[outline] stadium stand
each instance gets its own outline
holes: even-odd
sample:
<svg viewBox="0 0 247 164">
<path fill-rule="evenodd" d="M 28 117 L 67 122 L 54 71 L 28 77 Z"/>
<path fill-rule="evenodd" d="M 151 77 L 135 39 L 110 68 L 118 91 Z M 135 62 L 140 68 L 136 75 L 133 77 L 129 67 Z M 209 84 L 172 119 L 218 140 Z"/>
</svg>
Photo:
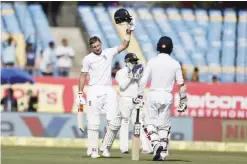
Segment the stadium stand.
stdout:
<svg viewBox="0 0 247 164">
<path fill-rule="evenodd" d="M 36 33 L 35 28 L 33 24 L 31 16 L 27 7 L 25 3 L 16 2 L 15 1 L 14 6 L 16 13 L 17 18 L 19 22 L 20 27 L 22 30 L 25 37 L 25 40 L 28 40 L 29 43 L 31 43 L 35 44 L 36 37 L 35 34 Z"/>
<path fill-rule="evenodd" d="M 190 56 L 192 60 L 192 64 L 195 64 L 195 61 L 193 59 L 191 53 L 192 55 L 195 51 L 195 45 L 193 40 L 189 33 L 188 29 L 187 28 L 183 22 L 182 18 L 177 8 L 168 8 L 167 7 L 166 12 L 170 20 L 172 25 L 177 32 L 178 35 L 182 43 L 185 48 L 185 50 Z"/>
<path fill-rule="evenodd" d="M 226 10 L 223 12 L 224 16 L 223 30 L 222 43 L 222 55 L 221 59 L 222 69 L 222 75 L 221 80 L 224 82 L 234 82 L 235 69 L 234 65 L 235 59 L 235 43 L 236 19 L 236 14 L 234 11 L 230 10 Z"/>
<path fill-rule="evenodd" d="M 195 30 L 194 28 L 195 41 L 197 45 L 197 47 L 198 47 L 203 50 L 204 54 L 206 52 L 207 48 L 208 45 L 206 36 L 207 36 L 208 21 L 209 20 L 206 10 L 198 9 L 196 9 L 195 12 L 195 17 L 197 24 L 196 24 L 197 26 Z M 207 63 L 206 60 L 205 62 Z"/>
<path fill-rule="evenodd" d="M 152 11 L 152 13 L 157 24 L 160 29 L 161 29 L 162 35 L 170 36 L 172 38 L 174 45 L 174 49 L 172 54 L 172 58 L 173 57 L 183 64 L 187 71 L 187 79 L 191 79 L 193 67 L 191 67 L 192 65 L 191 59 L 190 59 L 188 54 L 186 52 L 179 38 L 179 37 L 174 30 L 173 25 L 172 27 L 171 21 L 168 17 L 163 8 L 153 8 Z"/>
<path fill-rule="evenodd" d="M 25 3 L 19 2 L 15 2 L 14 4 L 14 8 L 16 12 L 16 16 L 18 20 L 21 29 L 22 29 L 24 36 L 26 42 L 31 43 L 34 45 L 36 52 L 37 57 L 39 54 L 40 56 L 40 52 L 43 47 L 42 43 L 38 34 L 36 31 L 34 24 L 32 20 L 32 18 L 27 5 Z"/>
<path fill-rule="evenodd" d="M 16 17 L 15 15 L 15 11 L 11 3 L 1 3 L 1 14 L 2 22 L 5 26 L 4 25 L 5 32 L 3 35 L 3 40 L 7 39 L 8 36 L 12 36 L 16 41 L 17 43 L 16 52 L 16 56 L 17 64 L 20 66 L 24 66 L 25 62 L 26 62 L 25 57 L 25 44 L 24 37 L 21 30 Z M 3 27 L 2 25 L 1 27 Z"/>
<path fill-rule="evenodd" d="M 146 31 L 143 26 L 142 27 L 141 21 L 137 14 L 133 8 L 127 7 L 126 9 L 130 12 L 130 16 L 131 15 L 135 18 L 136 22 L 136 28 L 134 32 L 134 34 L 138 41 L 144 56 L 145 56 L 146 59 L 149 60 L 153 57 L 157 55 L 156 54 L 155 46 L 152 45 L 152 42 Z"/>
<path fill-rule="evenodd" d="M 207 35 L 208 27 L 208 21 L 209 19 L 206 10 L 201 9 L 197 9 L 193 12 L 189 11 L 190 14 L 194 14 L 195 19 L 196 23 L 192 25 L 196 25 L 195 26 L 192 32 L 193 32 L 193 36 L 197 47 L 196 53 L 200 53 L 200 57 L 202 61 L 204 59 L 203 63 L 205 64 L 198 69 L 201 69 L 200 78 L 202 81 L 206 82 L 208 81 L 209 69 L 208 64 L 206 58 L 206 53 L 208 49 Z"/>
<path fill-rule="evenodd" d="M 238 12 L 239 20 L 237 28 L 237 48 L 236 67 L 236 82 L 243 83 L 243 82 L 247 82 L 247 12 L 242 10 Z"/>
<path fill-rule="evenodd" d="M 100 24 L 95 20 L 97 20 L 90 6 L 81 6 L 78 8 L 79 14 L 79 15 L 85 27 L 87 32 L 88 32 L 89 37 L 97 36 L 101 39 L 102 43 L 102 47 L 105 48 L 109 48 L 109 45 L 107 40 L 100 27 Z"/>
<path fill-rule="evenodd" d="M 41 5 L 36 4 L 32 4 L 28 6 L 33 21 L 37 32 L 37 34 L 40 39 L 42 48 L 47 48 L 50 41 L 54 41 L 53 37 L 51 33 L 51 29 L 50 29 L 48 21 L 46 16 L 43 10 Z"/>
<path fill-rule="evenodd" d="M 140 59 L 145 63 L 157 54 L 156 49 L 156 45 L 159 38 L 163 35 L 169 36 L 173 39 L 174 45 L 174 50 L 171 56 L 181 62 L 187 71 L 187 79 L 191 80 L 192 71 L 195 66 L 199 68 L 200 76 L 199 78 L 201 82 L 210 82 L 215 74 L 219 78 L 221 82 L 235 82 L 242 83 L 247 82 L 247 12 L 243 10 L 237 12 L 231 9 L 219 10 L 212 9 L 208 10 L 203 9 L 173 8 L 163 8 L 155 7 L 150 9 L 138 6 L 140 7 L 126 7 L 130 14 L 136 18 L 136 28 L 132 37 L 130 47 L 115 58 L 112 68 L 115 64 L 115 62 L 119 62 L 122 68 L 124 65 L 124 57 L 127 52 L 135 52 Z M 10 3 L 3 2 L 1 12 L 1 28 L 2 40 L 11 35 L 16 39 L 18 44 L 17 51 L 18 64 L 23 66 L 25 62 L 25 39 L 34 44 L 38 47 L 38 51 L 43 48 L 46 48 L 49 42 L 54 40 L 49 25 L 48 20 L 40 4 L 34 4 L 28 5 L 20 2 Z M 103 48 L 113 47 L 119 45 L 123 39 L 125 33 L 124 26 L 116 25 L 113 19 L 113 14 L 120 7 L 88 6 L 78 6 L 78 11 L 80 19 L 84 26 L 89 37 L 95 36 L 99 36 L 103 44 Z"/>
<path fill-rule="evenodd" d="M 173 28 L 164 10 L 165 9 L 159 8 L 153 8 L 152 11 L 152 13 L 157 24 L 160 29 L 161 29 L 162 35 L 166 35 L 171 37 L 173 41 L 174 45 L 174 57 L 179 61 L 186 65 L 190 65 L 192 64 L 190 59 L 189 57 L 181 45 L 180 41 L 178 37 L 173 29 Z"/>
<path fill-rule="evenodd" d="M 196 66 L 198 67 L 200 71 L 199 78 L 201 82 L 206 82 L 208 68 L 207 68 L 205 60 L 203 51 L 199 48 L 198 49 L 199 45 L 197 45 L 195 40 L 193 36 L 193 29 L 197 29 L 194 15 L 190 9 L 181 9 L 181 11 L 178 10 L 180 9 L 174 8 L 168 8 L 167 7 L 166 12 L 170 21 L 172 25 L 176 31 L 180 41 L 181 39 L 181 46 L 185 48 L 184 49 L 191 61 L 192 65 Z M 188 66 L 187 65 L 188 75 L 188 79 L 191 79 L 191 73 L 193 68 Z"/>
<path fill-rule="evenodd" d="M 21 33 L 21 30 L 20 30 L 18 22 L 15 16 L 15 12 L 11 4 L 7 3 L 1 3 L 2 7 L 2 11 L 3 9 L 4 11 L 2 18 L 5 23 L 6 28 L 8 32 L 12 34 L 16 34 Z"/>
<path fill-rule="evenodd" d="M 160 30 L 157 26 L 154 20 L 152 15 L 149 13 L 149 9 L 147 8 L 139 8 L 138 7 L 137 12 L 141 21 L 142 25 L 146 30 L 151 40 L 154 47 L 156 46 L 158 41 L 160 38 L 161 34 Z"/>
<path fill-rule="evenodd" d="M 190 40 L 193 40 L 192 44 L 195 46 L 195 49 L 193 54 L 191 54 L 193 61 L 197 64 L 194 64 L 199 66 L 201 65 L 205 66 L 206 64 L 204 54 L 206 46 L 205 47 L 206 40 L 204 31 L 199 28 L 196 22 L 196 21 L 195 17 L 193 13 L 192 9 L 181 9 L 181 12 L 182 16 L 185 26 L 187 26 L 187 30 L 185 34 L 187 33 L 189 34 L 188 37 L 192 39 Z"/>
<path fill-rule="evenodd" d="M 217 77 L 221 77 L 221 70 L 220 53 L 222 44 L 221 41 L 222 16 L 220 11 L 218 10 L 210 10 L 209 12 L 209 16 L 208 35 L 208 39 L 207 37 L 208 43 L 208 50 L 206 54 L 206 57 L 207 63 L 209 67 L 209 72 L 211 72 L 211 75 L 210 73 L 208 78 L 209 82 L 211 80 L 213 75 L 216 75 Z"/>
<path fill-rule="evenodd" d="M 4 24 L 3 19 L 1 19 L 1 33 L 5 33 L 6 32 Z"/>
</svg>

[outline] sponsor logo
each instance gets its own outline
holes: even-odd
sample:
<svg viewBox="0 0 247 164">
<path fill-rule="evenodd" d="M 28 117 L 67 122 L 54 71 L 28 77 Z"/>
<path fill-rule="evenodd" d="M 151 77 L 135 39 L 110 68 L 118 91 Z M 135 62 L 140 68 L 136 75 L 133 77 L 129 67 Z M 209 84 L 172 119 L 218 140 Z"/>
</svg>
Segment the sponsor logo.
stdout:
<svg viewBox="0 0 247 164">
<path fill-rule="evenodd" d="M 201 117 L 232 118 L 237 118 L 246 119 L 247 117 L 247 97 L 245 96 L 221 96 L 213 95 L 209 93 L 207 93 L 203 95 L 196 95 L 188 94 L 188 107 L 187 111 L 183 113 L 179 113 L 174 110 L 173 110 L 172 114 L 175 116 L 186 116 L 197 117 Z M 174 101 L 175 99 L 174 104 L 175 108 L 178 107 L 180 99 L 178 93 L 176 93 L 175 96 Z"/>
<path fill-rule="evenodd" d="M 203 95 L 194 95 L 188 94 L 188 107 L 191 108 L 203 108 L 218 109 L 216 108 L 225 109 L 240 109 L 247 110 L 247 96 L 222 96 L 212 95 L 209 93 L 207 93 Z M 178 107 L 179 105 L 179 99 L 180 101 L 179 95 L 177 92 L 175 95 L 175 106 Z"/>
<path fill-rule="evenodd" d="M 10 121 L 6 120 L 2 120 L 1 123 L 1 136 L 14 136 L 15 134 L 15 128 L 14 124 Z"/>
<path fill-rule="evenodd" d="M 222 118 L 233 118 L 246 119 L 247 117 L 247 111 L 237 110 L 228 110 L 210 109 L 194 109 L 188 108 L 186 112 L 182 113 L 176 112 L 178 111 L 173 111 L 172 114 L 174 116 L 182 116 L 199 117 L 205 117 Z"/>
<path fill-rule="evenodd" d="M 222 137 L 223 141 L 229 141 L 238 142 L 236 141 L 243 142 L 247 142 L 247 122 L 245 121 L 240 121 L 231 120 L 227 121 L 222 121 Z"/>
<path fill-rule="evenodd" d="M 41 122 L 40 118 L 39 118 L 35 116 L 23 116 L 21 117 L 29 129 L 32 135 L 38 137 L 38 136 L 47 137 L 57 137 L 60 131 L 68 119 L 68 117 L 56 117 L 58 116 L 53 117 L 51 121 L 48 123 L 47 127 L 44 127 Z"/>
</svg>

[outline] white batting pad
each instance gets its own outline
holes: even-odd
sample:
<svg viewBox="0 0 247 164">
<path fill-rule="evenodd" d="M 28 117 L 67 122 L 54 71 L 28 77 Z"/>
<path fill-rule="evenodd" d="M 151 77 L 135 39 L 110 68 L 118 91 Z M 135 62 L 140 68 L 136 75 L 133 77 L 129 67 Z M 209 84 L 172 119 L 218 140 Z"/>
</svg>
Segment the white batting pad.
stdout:
<svg viewBox="0 0 247 164">
<path fill-rule="evenodd" d="M 150 143 L 146 136 L 146 135 L 143 128 L 141 128 L 140 132 L 140 136 L 142 148 L 142 152 L 148 153 L 153 152 L 153 148 L 152 148 Z"/>
<path fill-rule="evenodd" d="M 111 149 L 109 148 L 111 148 L 113 143 L 118 131 L 117 130 L 113 130 L 108 127 L 107 130 L 107 131 L 103 140 L 101 148 L 101 151 L 105 150 L 107 148 Z"/>
<path fill-rule="evenodd" d="M 111 149 L 109 148 L 111 148 L 115 138 L 121 126 L 121 121 L 122 119 L 120 114 L 119 116 L 115 117 L 116 118 L 110 121 L 108 126 L 107 127 L 107 131 L 103 140 L 101 148 L 101 151 L 107 148 Z"/>
<path fill-rule="evenodd" d="M 163 146 L 164 150 L 167 150 L 168 145 L 169 141 L 169 137 L 170 129 L 166 130 L 168 129 L 160 129 L 159 131 L 158 129 L 158 133 L 160 138 L 160 144 Z"/>
<path fill-rule="evenodd" d="M 129 120 L 126 118 L 122 120 L 120 131 L 120 150 L 124 152 L 124 151 L 128 151 L 129 134 Z"/>
<path fill-rule="evenodd" d="M 92 153 L 92 152 L 96 152 L 97 155 L 98 153 L 98 147 L 99 147 L 98 143 L 99 135 L 99 131 L 97 130 L 92 130 L 88 129 L 88 148 L 87 153 L 89 157 Z"/>
<path fill-rule="evenodd" d="M 147 125 L 144 129 L 144 131 L 149 142 L 151 142 L 151 144 L 150 144 L 153 149 L 158 143 L 159 145 L 160 139 L 160 138 L 158 134 L 154 125 Z"/>
</svg>

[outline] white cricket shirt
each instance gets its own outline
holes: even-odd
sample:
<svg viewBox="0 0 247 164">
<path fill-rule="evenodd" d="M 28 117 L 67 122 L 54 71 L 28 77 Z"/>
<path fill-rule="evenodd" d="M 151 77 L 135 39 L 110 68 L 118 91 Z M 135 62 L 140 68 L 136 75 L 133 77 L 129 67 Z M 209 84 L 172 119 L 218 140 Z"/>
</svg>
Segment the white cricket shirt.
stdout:
<svg viewBox="0 0 247 164">
<path fill-rule="evenodd" d="M 138 90 L 138 82 L 139 80 L 132 79 L 128 77 L 128 69 L 129 68 L 125 67 L 121 69 L 116 73 L 116 77 L 115 78 L 119 86 L 120 90 L 120 96 L 129 97 L 133 97 L 133 98 L 137 96 Z"/>
<path fill-rule="evenodd" d="M 57 59 L 57 66 L 60 67 L 71 68 L 72 64 L 72 60 L 71 57 L 74 57 L 75 53 L 73 49 L 71 47 L 67 46 L 68 47 L 63 46 L 59 46 L 56 50 L 56 56 L 62 56 L 58 58 Z"/>
<path fill-rule="evenodd" d="M 169 54 L 161 53 L 155 57 L 148 61 L 146 68 L 144 71 L 144 74 L 139 84 L 140 86 L 138 90 L 138 93 L 142 93 L 145 87 L 149 77 L 151 74 L 151 82 L 150 89 L 160 90 L 164 90 L 167 92 L 171 93 L 173 89 L 175 80 L 176 79 L 177 84 L 183 84 L 184 80 L 182 74 L 181 66 L 180 66 L 179 62 L 172 58 Z"/>
<path fill-rule="evenodd" d="M 55 50 L 48 48 L 47 47 L 44 51 L 40 60 L 40 64 L 39 65 L 40 69 L 42 72 L 51 73 L 52 71 L 52 69 L 48 67 L 54 67 L 54 56 Z"/>
<path fill-rule="evenodd" d="M 112 80 L 111 76 L 112 68 L 112 62 L 113 58 L 117 53 L 118 55 L 118 47 L 113 47 L 115 48 L 110 48 L 103 50 L 101 54 L 99 55 L 97 55 L 93 53 L 88 54 L 83 60 L 83 65 L 81 71 L 82 72 L 88 72 L 89 76 L 89 84 L 90 86 L 95 85 L 112 85 Z"/>
</svg>

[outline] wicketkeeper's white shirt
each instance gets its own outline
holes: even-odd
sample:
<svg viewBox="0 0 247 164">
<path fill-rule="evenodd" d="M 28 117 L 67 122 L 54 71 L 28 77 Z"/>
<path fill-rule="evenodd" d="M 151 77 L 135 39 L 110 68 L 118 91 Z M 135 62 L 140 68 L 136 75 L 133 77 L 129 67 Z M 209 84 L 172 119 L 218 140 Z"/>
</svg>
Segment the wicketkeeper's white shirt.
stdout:
<svg viewBox="0 0 247 164">
<path fill-rule="evenodd" d="M 82 72 L 88 72 L 89 76 L 89 84 L 90 86 L 97 85 L 112 85 L 112 79 L 111 75 L 112 71 L 112 62 L 113 58 L 117 53 L 118 55 L 118 47 L 113 47 L 115 48 L 109 48 L 101 51 L 103 52 L 99 55 L 97 55 L 93 53 L 88 54 L 83 60 L 83 65 L 81 71 Z"/>
<path fill-rule="evenodd" d="M 145 87 L 149 77 L 151 74 L 151 82 L 150 89 L 161 90 L 171 93 L 173 89 L 175 80 L 176 80 L 177 84 L 183 84 L 184 80 L 182 74 L 181 66 L 178 61 L 172 58 L 169 54 L 161 53 L 155 57 L 148 61 L 146 68 L 144 71 L 144 74 L 142 78 L 139 83 L 140 87 L 139 88 L 138 93 L 142 93 Z"/>
<path fill-rule="evenodd" d="M 120 89 L 119 88 L 120 92 L 120 96 L 125 97 L 135 97 L 137 96 L 138 86 L 138 82 L 139 80 L 132 79 L 128 77 L 128 71 L 129 71 L 127 67 L 125 67 L 121 69 L 116 73 L 116 77 L 115 78 L 118 84 Z"/>
</svg>

